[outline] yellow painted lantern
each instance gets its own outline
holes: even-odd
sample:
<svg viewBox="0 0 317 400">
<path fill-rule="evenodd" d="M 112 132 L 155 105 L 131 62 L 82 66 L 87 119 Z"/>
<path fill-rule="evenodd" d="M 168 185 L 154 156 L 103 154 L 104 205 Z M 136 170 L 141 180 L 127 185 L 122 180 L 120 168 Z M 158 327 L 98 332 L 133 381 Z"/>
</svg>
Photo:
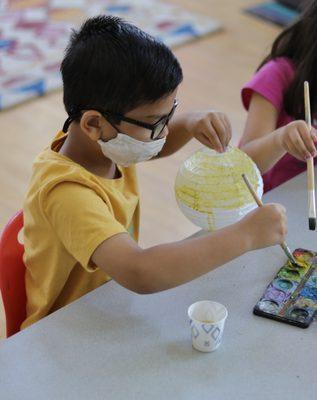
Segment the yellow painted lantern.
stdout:
<svg viewBox="0 0 317 400">
<path fill-rule="evenodd" d="M 205 230 L 212 231 L 222 228 L 238 221 L 257 206 L 254 200 L 245 184 L 241 175 L 246 174 L 258 195 L 261 198 L 263 194 L 263 183 L 261 175 L 257 167 L 250 157 L 237 148 L 232 147 L 228 147 L 225 153 L 218 153 L 211 149 L 204 147 L 186 159 L 180 167 L 176 178 L 175 187 L 176 198 L 179 206 L 184 215 L 192 222 L 196 225 Z"/>
</svg>

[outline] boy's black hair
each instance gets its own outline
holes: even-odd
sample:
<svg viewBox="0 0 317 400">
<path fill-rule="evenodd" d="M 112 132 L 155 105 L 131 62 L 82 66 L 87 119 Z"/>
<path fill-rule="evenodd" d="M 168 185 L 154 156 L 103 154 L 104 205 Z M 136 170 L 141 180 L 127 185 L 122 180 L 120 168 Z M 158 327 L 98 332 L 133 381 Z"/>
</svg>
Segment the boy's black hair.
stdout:
<svg viewBox="0 0 317 400">
<path fill-rule="evenodd" d="M 317 114 L 317 0 L 307 1 L 306 7 L 298 19 L 290 26 L 281 32 L 274 42 L 270 53 L 263 61 L 258 68 L 258 70 L 266 63 L 271 60 L 280 57 L 288 57 L 294 64 L 296 69 L 294 78 L 290 85 L 284 93 L 284 107 L 287 113 L 297 119 L 305 119 L 304 100 L 304 81 L 309 81 L 310 85 L 312 114 Z"/>
<path fill-rule="evenodd" d="M 164 44 L 133 25 L 128 23 L 117 17 L 109 16 L 96 16 L 86 21 L 78 31 L 73 31 L 61 67 L 63 82 L 65 108 L 72 120 L 79 120 L 81 110 L 95 107 L 110 112 L 123 114 L 143 104 L 154 102 L 174 91 L 181 82 L 183 78 L 181 66 L 171 50 Z"/>
</svg>

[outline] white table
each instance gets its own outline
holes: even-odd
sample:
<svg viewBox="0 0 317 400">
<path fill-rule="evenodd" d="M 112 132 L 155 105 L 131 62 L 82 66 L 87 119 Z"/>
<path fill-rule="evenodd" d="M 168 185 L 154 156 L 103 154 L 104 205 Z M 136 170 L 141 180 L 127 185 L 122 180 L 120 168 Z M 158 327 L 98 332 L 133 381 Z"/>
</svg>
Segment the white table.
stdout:
<svg viewBox="0 0 317 400">
<path fill-rule="evenodd" d="M 255 316 L 252 309 L 267 285 L 286 259 L 279 246 L 248 254 L 188 284 L 159 294 L 143 296 L 131 293 L 114 282 L 110 282 L 13 337 L 0 343 L 0 400 L 37 400 L 126 399 L 133 400 L 197 399 L 238 400 L 255 399 L 308 400 L 317 398 L 317 321 L 306 330 Z M 229 312 L 222 345 L 215 353 L 200 353 L 192 349 L 186 308 L 192 303 L 202 299 L 212 299 L 225 304 Z M 308 231 L 306 212 L 306 177 L 301 175 L 265 196 L 265 201 L 281 202 L 287 207 L 289 219 L 289 230 L 288 243 L 291 248 L 298 247 L 317 249 L 317 233 Z"/>
</svg>

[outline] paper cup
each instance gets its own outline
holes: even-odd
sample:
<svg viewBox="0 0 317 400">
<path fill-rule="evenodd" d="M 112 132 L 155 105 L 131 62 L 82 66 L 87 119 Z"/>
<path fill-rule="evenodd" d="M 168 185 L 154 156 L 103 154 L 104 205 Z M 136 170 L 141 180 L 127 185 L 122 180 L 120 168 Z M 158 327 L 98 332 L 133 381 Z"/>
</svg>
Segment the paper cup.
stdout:
<svg viewBox="0 0 317 400">
<path fill-rule="evenodd" d="M 220 346 L 225 322 L 228 312 L 225 306 L 219 303 L 211 301 L 200 301 L 191 305 L 188 309 L 188 315 L 190 320 L 190 324 L 192 337 L 192 344 L 195 349 L 204 352 L 211 352 L 216 350 Z"/>
</svg>

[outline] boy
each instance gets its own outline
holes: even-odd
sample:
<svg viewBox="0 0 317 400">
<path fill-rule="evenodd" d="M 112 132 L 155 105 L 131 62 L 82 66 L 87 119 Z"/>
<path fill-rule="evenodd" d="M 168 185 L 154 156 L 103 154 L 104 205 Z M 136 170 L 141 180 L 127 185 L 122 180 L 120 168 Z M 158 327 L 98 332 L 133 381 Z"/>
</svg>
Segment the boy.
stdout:
<svg viewBox="0 0 317 400">
<path fill-rule="evenodd" d="M 212 270 L 249 250 L 281 243 L 286 236 L 286 223 L 285 210 L 280 205 L 268 205 L 251 213 L 238 223 L 206 236 L 143 249 L 137 245 L 138 232 L 139 202 L 134 164 L 156 156 L 161 157 L 174 153 L 193 137 L 218 151 L 223 151 L 231 138 L 230 124 L 222 113 L 196 113 L 180 115 L 171 120 L 177 104 L 176 99 L 177 89 L 182 79 L 182 70 L 173 53 L 164 45 L 133 26 L 115 17 L 100 16 L 88 20 L 78 32 L 74 32 L 61 67 L 64 86 L 64 104 L 69 117 L 50 147 L 40 154 L 35 161 L 29 190 L 24 204 L 27 316 L 23 328 L 108 281 L 111 277 L 127 289 L 140 293 L 152 293 L 177 286 Z"/>
</svg>

